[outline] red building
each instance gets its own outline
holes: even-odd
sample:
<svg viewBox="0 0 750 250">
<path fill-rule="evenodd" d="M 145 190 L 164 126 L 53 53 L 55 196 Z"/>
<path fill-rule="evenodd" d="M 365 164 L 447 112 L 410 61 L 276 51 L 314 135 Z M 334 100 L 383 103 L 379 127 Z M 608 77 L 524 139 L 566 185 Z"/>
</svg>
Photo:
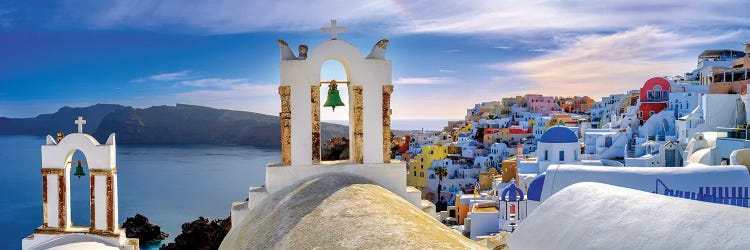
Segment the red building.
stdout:
<svg viewBox="0 0 750 250">
<path fill-rule="evenodd" d="M 650 118 L 651 116 L 660 112 L 664 109 L 668 107 L 670 87 L 669 81 L 661 77 L 655 77 L 646 81 L 642 88 L 640 90 L 640 101 L 641 103 L 638 110 L 638 118 L 641 124 Z"/>
</svg>

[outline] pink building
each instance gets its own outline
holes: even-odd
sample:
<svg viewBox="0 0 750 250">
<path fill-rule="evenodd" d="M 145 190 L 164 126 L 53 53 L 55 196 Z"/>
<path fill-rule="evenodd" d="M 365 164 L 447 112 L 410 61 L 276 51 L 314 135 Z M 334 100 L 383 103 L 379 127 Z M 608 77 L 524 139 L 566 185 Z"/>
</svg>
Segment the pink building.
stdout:
<svg viewBox="0 0 750 250">
<path fill-rule="evenodd" d="M 546 97 L 541 95 L 535 94 L 528 94 L 524 97 L 526 97 L 526 104 L 527 102 L 529 112 L 539 113 L 545 115 L 558 113 L 562 112 L 559 106 L 555 101 L 555 97 Z"/>
</svg>

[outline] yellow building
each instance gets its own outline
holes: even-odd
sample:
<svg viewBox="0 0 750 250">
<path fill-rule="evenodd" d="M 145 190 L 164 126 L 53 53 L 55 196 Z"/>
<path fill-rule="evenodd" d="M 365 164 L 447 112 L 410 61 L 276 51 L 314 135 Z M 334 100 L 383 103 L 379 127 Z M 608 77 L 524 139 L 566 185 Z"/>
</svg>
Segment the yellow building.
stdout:
<svg viewBox="0 0 750 250">
<path fill-rule="evenodd" d="M 407 185 L 419 188 L 427 187 L 427 170 L 431 167 L 434 160 L 441 160 L 446 159 L 448 154 L 446 146 L 438 145 L 428 145 L 422 147 L 422 152 L 416 156 L 413 160 L 409 162 L 409 171 L 407 175 Z"/>
<path fill-rule="evenodd" d="M 470 133 L 472 131 L 472 127 L 471 122 L 467 122 L 467 124 L 459 130 L 459 133 Z"/>
<path fill-rule="evenodd" d="M 513 157 L 502 161 L 502 165 L 501 168 L 502 172 L 501 177 L 501 182 L 506 183 L 510 181 L 514 178 L 515 178 L 517 173 L 518 169 L 516 161 L 516 157 Z M 538 160 L 535 158 L 523 158 L 521 163 L 526 162 L 534 162 Z"/>
<path fill-rule="evenodd" d="M 517 171 L 517 166 L 515 157 L 513 158 L 502 161 L 502 175 L 501 182 L 506 183 L 510 181 L 514 178 L 516 177 Z"/>
<path fill-rule="evenodd" d="M 544 128 L 545 131 L 549 128 L 553 126 L 562 125 L 566 125 L 564 124 L 572 122 L 574 121 L 571 115 L 569 114 L 553 114 L 551 118 L 547 123 L 547 124 Z"/>
<path fill-rule="evenodd" d="M 497 170 L 494 168 L 489 168 L 487 172 L 480 172 L 479 177 L 479 181 L 480 189 L 482 190 L 491 189 L 492 187 L 493 182 L 498 174 Z"/>
</svg>

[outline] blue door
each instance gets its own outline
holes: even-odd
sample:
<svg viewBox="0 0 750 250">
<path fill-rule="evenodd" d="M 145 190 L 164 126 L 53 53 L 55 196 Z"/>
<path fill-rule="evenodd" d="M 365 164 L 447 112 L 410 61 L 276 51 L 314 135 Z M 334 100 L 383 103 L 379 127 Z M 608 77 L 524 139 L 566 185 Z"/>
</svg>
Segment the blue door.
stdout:
<svg viewBox="0 0 750 250">
<path fill-rule="evenodd" d="M 674 167 L 676 166 L 675 159 L 676 150 L 672 149 L 667 149 L 669 150 L 665 150 L 666 165 L 664 166 L 670 167 Z"/>
</svg>

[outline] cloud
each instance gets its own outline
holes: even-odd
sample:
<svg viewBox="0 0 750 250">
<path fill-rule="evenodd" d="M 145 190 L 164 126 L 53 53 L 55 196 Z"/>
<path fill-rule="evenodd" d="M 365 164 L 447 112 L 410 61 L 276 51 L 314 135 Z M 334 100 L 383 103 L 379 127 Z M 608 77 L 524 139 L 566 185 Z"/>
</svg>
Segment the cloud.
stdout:
<svg viewBox="0 0 750 250">
<path fill-rule="evenodd" d="M 547 49 L 540 48 L 538 49 L 533 49 L 527 50 L 530 52 L 548 52 L 551 50 Z"/>
<path fill-rule="evenodd" d="M 604 96 L 638 88 L 650 77 L 681 74 L 694 68 L 694 57 L 697 53 L 686 53 L 694 47 L 734 39 L 740 34 L 740 31 L 716 34 L 710 31 L 703 35 L 695 35 L 685 36 L 653 26 L 643 26 L 637 28 L 611 34 L 582 35 L 563 42 L 559 48 L 539 57 L 517 63 L 489 65 L 489 68 L 503 72 L 509 75 L 517 75 L 529 85 L 528 89 L 546 95 L 588 95 L 594 97 Z"/>
<path fill-rule="evenodd" d="M 511 49 L 511 47 L 507 46 L 496 46 L 493 48 L 499 49 L 503 49 L 508 50 L 506 49 Z"/>
<path fill-rule="evenodd" d="M 397 84 L 408 85 L 421 85 L 438 84 L 447 83 L 455 80 L 455 79 L 448 77 L 399 77 L 399 78 L 393 81 L 393 83 Z"/>
<path fill-rule="evenodd" d="M 211 99 L 230 99 L 245 98 L 261 96 L 269 96 L 276 95 L 278 86 L 274 85 L 252 83 L 246 79 L 238 78 L 233 79 L 221 78 L 206 78 L 202 79 L 191 80 L 179 82 L 181 85 L 195 88 L 194 90 L 177 94 L 179 96 L 188 98 Z"/>
<path fill-rule="evenodd" d="M 374 23 L 397 14 L 395 4 L 388 1 L 350 1 L 320 0 L 311 5 L 309 1 L 260 1 L 228 0 L 218 4 L 212 1 L 184 1 L 176 0 L 154 1 L 138 1 L 120 0 L 101 2 L 93 2 L 82 0 L 67 0 L 54 21 L 62 24 L 71 23 L 95 29 L 110 29 L 131 28 L 151 30 L 168 29 L 172 31 L 216 34 L 239 33 L 258 31 L 291 31 L 316 30 L 328 24 L 332 16 L 339 20 L 339 25 L 345 26 L 368 22 Z M 320 13 L 331 13 L 333 9 L 347 11 L 335 11 L 334 16 Z"/>
<path fill-rule="evenodd" d="M 439 72 L 444 73 L 451 73 L 455 72 L 454 70 L 446 69 L 440 69 Z"/>
<path fill-rule="evenodd" d="M 189 71 L 181 71 L 177 72 L 174 72 L 157 74 L 145 77 L 134 79 L 130 81 L 132 82 L 137 82 L 158 81 L 171 81 L 180 80 L 188 78 L 191 72 Z"/>
<path fill-rule="evenodd" d="M 150 76 L 149 79 L 157 81 L 170 81 L 183 79 L 187 77 L 190 72 L 188 71 L 179 71 L 181 72 L 176 72 L 159 74 Z"/>
<path fill-rule="evenodd" d="M 750 26 L 750 17 L 743 8 L 736 7 L 747 5 L 743 0 L 699 1 L 664 3 L 660 1 L 641 0 L 633 1 L 611 1 L 606 4 L 592 4 L 587 0 L 555 1 L 449 1 L 438 4 L 428 1 L 349 1 L 321 0 L 312 5 L 307 1 L 299 0 L 266 2 L 262 1 L 228 0 L 219 5 L 211 1 L 130 1 L 126 0 L 93 2 L 80 0 L 67 0 L 59 12 L 56 21 L 71 22 L 95 29 L 129 28 L 146 29 L 167 29 L 180 32 L 217 33 L 239 33 L 261 31 L 313 31 L 328 23 L 331 15 L 320 15 L 337 9 L 346 11 L 335 12 L 335 17 L 343 26 L 356 26 L 363 29 L 374 28 L 390 33 L 448 33 L 452 34 L 507 33 L 547 31 L 608 31 L 630 29 L 645 25 L 684 27 L 717 26 Z"/>
</svg>

